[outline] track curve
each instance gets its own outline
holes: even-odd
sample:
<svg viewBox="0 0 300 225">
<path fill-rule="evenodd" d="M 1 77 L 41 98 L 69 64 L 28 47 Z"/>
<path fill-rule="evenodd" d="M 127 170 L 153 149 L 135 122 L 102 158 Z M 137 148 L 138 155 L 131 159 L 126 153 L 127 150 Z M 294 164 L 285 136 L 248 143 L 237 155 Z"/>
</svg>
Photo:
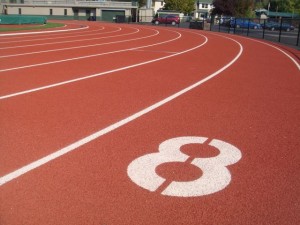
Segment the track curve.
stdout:
<svg viewBox="0 0 300 225">
<path fill-rule="evenodd" d="M 237 36 L 216 34 L 209 32 L 152 26 L 142 26 L 85 22 L 73 22 L 80 26 L 90 27 L 86 30 L 32 35 L 17 35 L 9 38 L 0 36 L 1 126 L 0 192 L 1 196 L 0 215 L 2 224 L 214 224 L 297 224 L 299 220 L 299 164 L 300 109 L 299 105 L 300 87 L 299 60 L 288 52 L 271 44 Z M 141 157 L 147 158 L 147 165 L 128 167 L 138 164 Z M 164 182 L 156 189 L 153 181 L 164 177 Z M 176 193 L 173 197 L 164 194 L 169 187 Z M 208 189 L 200 192 L 209 182 L 215 193 Z M 135 173 L 127 168 L 139 168 Z M 151 175 L 152 179 L 145 179 Z"/>
</svg>

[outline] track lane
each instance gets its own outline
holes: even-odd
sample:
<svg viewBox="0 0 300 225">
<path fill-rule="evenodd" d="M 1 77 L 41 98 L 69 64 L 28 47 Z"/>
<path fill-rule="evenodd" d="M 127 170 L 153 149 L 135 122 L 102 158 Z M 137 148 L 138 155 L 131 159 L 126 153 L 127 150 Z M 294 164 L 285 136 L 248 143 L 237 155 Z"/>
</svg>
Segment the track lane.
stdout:
<svg viewBox="0 0 300 225">
<path fill-rule="evenodd" d="M 15 46 L 7 45 L 4 47 L 0 48 L 2 53 L 1 57 L 11 57 L 17 54 L 28 54 L 32 53 L 32 54 L 49 50 L 61 49 L 73 47 L 81 48 L 81 47 L 93 44 L 97 44 L 96 41 L 108 39 L 112 42 L 114 38 L 116 38 L 124 36 L 128 36 L 139 33 L 139 29 L 135 28 L 131 28 L 125 29 L 118 28 L 111 31 L 92 33 L 93 34 L 78 35 L 74 35 L 67 37 L 63 36 L 58 38 L 59 37 L 43 39 L 38 39 L 42 41 L 37 42 L 36 40 L 32 40 L 32 43 L 28 43 L 21 45 L 19 44 Z"/>
<path fill-rule="evenodd" d="M 1 32 L 0 37 L 2 39 L 7 39 L 9 40 L 11 38 L 15 39 L 18 37 L 30 36 L 34 36 L 44 34 L 42 35 L 47 36 L 50 34 L 66 33 L 73 32 L 78 32 L 83 31 L 90 28 L 89 25 L 89 23 L 77 23 L 79 22 L 72 23 L 68 23 L 61 21 L 51 21 L 61 23 L 66 25 L 63 27 L 58 27 L 50 28 L 46 30 L 42 29 L 33 31 L 31 30 L 16 31 L 6 32 Z"/>
<path fill-rule="evenodd" d="M 29 147 L 32 151 L 26 154 L 36 157 L 36 154 L 43 155 L 49 151 L 46 149 L 39 153 L 37 152 L 44 148 L 42 139 L 44 139 L 49 146 L 49 137 L 58 137 L 57 144 L 61 146 L 60 141 L 67 143 L 79 138 L 84 134 L 77 133 L 72 139 L 73 134 L 65 135 L 61 136 L 57 131 L 57 127 L 67 123 L 63 120 L 72 121 L 76 124 L 67 122 L 69 125 L 74 124 L 75 128 L 68 128 L 69 131 L 73 131 L 81 123 L 79 118 L 83 116 L 82 121 L 89 114 L 81 113 L 92 106 L 89 118 L 95 118 L 95 113 L 103 116 L 98 117 L 99 127 L 104 127 L 110 122 L 116 121 L 115 115 L 120 119 L 124 113 L 128 114 L 148 105 L 145 99 L 143 101 L 139 100 L 130 107 L 125 107 L 133 100 L 136 95 L 137 88 L 132 89 L 127 83 L 134 78 L 138 78 L 145 80 L 144 87 L 145 90 L 140 93 L 139 96 L 143 95 L 148 96 L 150 91 L 152 97 L 158 100 L 165 96 L 160 90 L 164 92 L 171 93 L 175 92 L 179 87 L 185 87 L 190 83 L 199 79 L 199 78 L 215 71 L 215 67 L 205 70 L 199 71 L 199 67 L 195 67 L 194 62 L 191 62 L 190 72 L 198 72 L 199 76 L 189 75 L 185 75 L 186 70 L 176 60 L 185 61 L 188 56 L 194 57 L 200 54 L 196 51 L 176 58 L 165 61 L 149 64 L 150 75 L 144 73 L 145 66 L 134 68 L 128 71 L 121 71 L 112 77 L 109 76 L 98 79 L 94 79 L 72 84 L 67 87 L 46 91 L 36 95 L 41 97 L 42 101 L 30 101 L 31 98 L 35 99 L 36 94 L 31 95 L 14 99 L 3 100 L 7 108 L 3 111 L 10 112 L 15 111 L 14 106 L 18 108 L 18 102 L 23 102 L 29 105 L 22 109 L 23 113 L 18 111 L 20 115 L 16 121 L 16 115 L 10 115 L 4 123 L 6 132 L 11 133 L 11 139 L 7 135 L 5 147 L 11 146 L 10 140 L 14 140 L 14 131 L 20 131 L 19 135 L 26 139 L 20 140 L 20 144 L 32 142 L 33 146 Z M 169 68 L 161 69 L 162 75 L 168 71 L 172 71 L 167 77 L 161 77 L 161 74 L 156 72 L 156 68 L 161 68 L 170 63 L 175 67 L 171 70 Z M 180 82 L 173 81 L 172 74 L 180 72 L 185 78 L 180 80 Z M 81 93 L 83 99 L 79 105 L 72 102 L 77 100 L 73 93 Z M 49 101 L 53 103 L 52 110 L 47 111 L 43 110 L 49 108 L 41 105 L 50 104 L 45 98 L 50 97 Z M 219 67 L 223 67 L 224 61 L 228 63 L 228 59 L 222 58 L 221 61 L 216 61 L 215 65 Z M 20 135 L 30 128 L 31 132 L 37 132 L 36 134 L 26 135 Z M 9 157 L 20 157 L 18 147 L 16 149 L 16 155 L 11 152 Z M 31 137 L 39 135 L 39 142 L 30 141 Z M 150 78 L 151 83 L 156 86 L 155 91 L 153 87 L 147 88 Z M 33 108 L 38 108 L 35 115 L 28 112 Z M 8 163 L 20 162 L 2 158 Z M 199 51 L 203 53 L 209 51 L 210 47 L 204 49 Z M 232 55 L 236 55 L 236 49 L 230 50 Z M 31 123 L 31 118 L 35 118 L 35 125 Z M 105 101 L 111 98 L 114 104 Z M 63 94 L 59 92 L 64 90 L 70 90 Z M 26 156 L 22 155 L 22 159 L 26 160 Z M 42 124 L 38 121 L 47 120 Z M 81 129 L 86 134 L 85 130 L 92 128 Z M 98 110 L 93 113 L 95 106 Z M 60 139 L 66 137 L 68 141 Z M 201 54 L 204 58 L 199 58 L 204 61 L 205 57 Z M 74 92 L 74 88 L 80 88 Z M 81 108 L 78 112 L 77 106 Z M 95 124 L 93 121 L 92 130 Z M 125 111 L 126 108 L 131 111 Z M 19 124 L 22 124 L 19 130 Z M 150 97 L 149 101 L 153 102 Z M 68 101 L 70 104 L 65 105 Z M 18 145 L 15 141 L 14 145 Z M 66 111 L 71 112 L 66 114 Z M 54 113 L 57 116 L 53 117 Z M 45 128 L 48 129 L 42 132 Z M 53 124 L 47 124 L 48 122 Z"/>
<path fill-rule="evenodd" d="M 95 55 L 85 55 L 81 57 L 68 59 L 61 61 L 55 61 L 40 65 L 35 64 L 30 66 L 26 70 L 26 76 L 21 76 L 20 72 L 23 68 L 12 69 L 8 67 L 9 71 L 2 71 L 2 75 L 1 78 L 3 82 L 3 86 L 2 93 L 12 92 L 11 87 L 16 87 L 17 82 L 23 87 L 31 88 L 28 85 L 35 87 L 44 83 L 52 84 L 58 81 L 58 80 L 63 81 L 80 77 L 112 70 L 119 68 L 130 66 L 148 61 L 155 58 L 172 54 L 175 54 L 174 44 L 168 46 L 174 50 L 152 52 L 146 53 L 129 51 L 126 50 L 142 50 L 151 48 L 156 45 L 165 45 L 166 43 L 176 41 L 176 39 L 180 38 L 180 34 L 171 32 L 163 34 L 172 36 L 168 38 L 160 37 L 166 40 L 164 40 L 153 43 L 156 39 L 152 40 L 149 45 L 144 45 L 148 43 L 130 48 L 127 48 L 131 46 L 119 46 L 123 43 L 117 43 L 119 44 L 112 47 L 116 49 L 115 51 L 99 53 Z M 53 76 L 43 76 L 45 69 L 52 71 L 57 71 L 61 75 Z M 56 70 L 57 66 L 66 67 L 70 69 L 66 70 Z M 197 45 L 197 42 L 192 42 L 186 44 L 188 45 Z M 115 61 L 116 54 L 119 54 L 119 61 Z M 29 79 L 34 80 L 31 82 L 25 82 Z M 128 51 L 131 56 L 131 57 L 126 56 Z M 144 58 L 140 57 L 143 53 Z M 82 62 L 79 65 L 78 61 Z M 140 44 L 139 42 L 134 44 Z M 109 46 L 105 47 L 109 49 Z M 176 49 L 177 52 L 180 49 Z"/>
<path fill-rule="evenodd" d="M 4 222 L 8 221 L 12 224 L 24 223 L 29 224 L 89 224 L 93 223 L 108 224 L 217 224 L 256 224 L 262 223 L 277 224 L 295 224 L 299 223 L 298 206 L 300 189 L 298 180 L 299 158 L 297 151 L 299 144 L 299 99 L 299 71 L 293 62 L 270 46 L 260 45 L 263 54 L 257 55 L 256 44 L 243 38 L 234 37 L 242 43 L 245 50 L 240 60 L 213 80 L 147 115 L 80 148 L 80 151 L 76 151 L 54 161 L 13 182 L 3 186 L 1 196 L 10 196 L 3 201 L 5 206 L 0 211 L 5 213 Z M 143 189 L 131 182 L 126 173 L 128 165 L 136 158 L 148 153 L 157 152 L 158 145 L 169 138 L 193 135 L 219 139 L 232 143 L 242 151 L 243 157 L 241 161 L 229 167 L 233 179 L 229 187 L 215 194 L 199 198 L 170 198 Z M 158 82 L 144 84 L 148 96 L 140 94 L 143 79 L 139 76 L 131 76 L 130 83 L 120 82 L 120 87 L 126 84 L 129 91 L 133 86 L 132 97 L 137 92 L 141 102 L 153 95 L 158 95 L 167 88 L 176 89 L 184 83 L 196 78 L 194 74 L 199 73 L 199 67 L 187 66 L 192 73 L 180 73 L 177 58 L 173 64 L 169 62 L 170 67 L 162 71 L 163 77 L 156 74 Z M 276 58 L 276 66 L 266 68 L 260 64 L 252 67 L 254 62 Z M 207 66 L 204 59 L 209 51 L 205 52 L 189 55 L 195 57 L 201 55 L 202 69 L 206 70 L 213 69 L 214 65 Z M 207 62 L 214 62 L 215 54 L 211 50 Z M 147 65 L 142 72 L 153 76 Z M 221 50 L 220 59 L 227 57 L 227 52 Z M 217 37 L 215 42 L 211 43 L 210 50 L 215 43 L 224 44 Z M 174 72 L 170 74 L 166 70 L 174 68 Z M 171 83 L 168 78 L 172 78 L 174 87 L 170 87 Z M 233 51 L 232 46 L 227 45 L 229 51 Z M 122 110 L 131 107 L 124 104 Z M 51 96 L 57 101 L 59 92 L 56 96 Z M 73 101 L 84 102 L 82 98 Z M 83 128 L 79 124 L 77 130 Z M 156 89 L 157 84 L 163 85 Z M 32 216 L 34 210 L 37 214 Z M 60 93 L 64 96 L 72 96 Z M 47 97 L 45 92 L 43 98 Z M 165 82 L 160 81 L 165 78 Z"/>
<path fill-rule="evenodd" d="M 63 43 L 63 45 L 47 46 L 46 45 L 44 49 L 39 46 L 23 52 L 22 50 L 16 54 L 11 52 L 6 58 L 4 54 L 1 61 L 1 71 L 5 70 L 5 66 L 14 67 L 19 67 L 34 64 L 44 63 L 54 61 L 60 60 L 68 58 L 73 58 L 78 57 L 83 55 L 87 55 L 94 54 L 105 51 L 105 45 L 110 45 L 114 43 L 118 44 L 124 42 L 128 43 L 152 37 L 158 34 L 156 31 L 150 30 L 144 30 L 144 34 L 139 34 L 135 28 L 133 31 L 131 29 L 130 33 L 135 33 L 138 35 L 123 37 L 119 35 L 110 36 L 110 40 L 101 38 L 98 39 L 99 42 L 95 42 L 95 40 L 88 41 L 84 38 L 80 39 L 84 41 L 80 43 L 75 42 L 71 43 Z M 27 57 L 30 52 L 36 52 L 31 57 Z M 18 60 L 14 59 L 19 56 Z M 129 32 L 128 30 L 125 34 Z M 22 52 L 24 55 L 22 57 Z M 131 44 L 134 45 L 134 43 Z"/>
<path fill-rule="evenodd" d="M 29 35 L 29 34 L 25 35 L 5 36 L 1 36 L 0 41 L 0 46 L 5 48 L 6 43 L 7 44 L 12 44 L 11 47 L 16 46 L 17 42 L 19 46 L 21 40 L 23 45 L 28 43 L 31 42 L 37 43 L 42 40 L 49 40 L 58 39 L 58 40 L 62 39 L 66 39 L 69 37 L 73 37 L 77 36 L 77 37 L 93 35 L 96 32 L 102 33 L 118 31 L 122 28 L 118 27 L 104 27 L 100 25 L 97 26 L 93 26 L 86 30 L 78 29 L 80 30 L 70 30 L 69 31 L 67 26 L 62 29 L 68 30 L 68 32 L 62 33 L 64 32 L 57 32 L 47 33 L 45 34 L 41 33 Z M 79 28 L 81 27 L 83 26 L 79 26 Z"/>
</svg>

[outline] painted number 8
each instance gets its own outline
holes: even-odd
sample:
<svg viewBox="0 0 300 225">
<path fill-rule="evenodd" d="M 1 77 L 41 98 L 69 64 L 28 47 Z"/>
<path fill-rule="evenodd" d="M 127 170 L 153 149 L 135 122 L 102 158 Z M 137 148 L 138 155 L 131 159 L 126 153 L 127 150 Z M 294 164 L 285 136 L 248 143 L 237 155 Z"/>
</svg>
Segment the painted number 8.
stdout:
<svg viewBox="0 0 300 225">
<path fill-rule="evenodd" d="M 241 159 L 241 151 L 229 143 L 215 139 L 213 139 L 208 145 L 217 148 L 220 152 L 216 157 L 204 158 L 196 158 L 190 163 L 202 170 L 203 174 L 200 178 L 192 181 L 181 182 L 175 181 L 171 182 L 161 193 L 162 195 L 182 197 L 191 197 L 207 195 L 217 192 L 225 188 L 231 182 L 231 175 L 226 166 L 236 163 Z M 151 153 L 140 157 L 131 162 L 127 170 L 128 175 L 134 183 L 152 192 L 156 191 L 166 180 L 155 172 L 156 167 L 164 163 L 173 162 L 184 162 L 190 157 L 180 151 L 181 147 L 187 144 L 202 144 L 209 139 L 208 138 L 202 137 L 180 137 L 167 140 L 161 143 L 159 147 L 159 152 L 155 153 Z"/>
</svg>

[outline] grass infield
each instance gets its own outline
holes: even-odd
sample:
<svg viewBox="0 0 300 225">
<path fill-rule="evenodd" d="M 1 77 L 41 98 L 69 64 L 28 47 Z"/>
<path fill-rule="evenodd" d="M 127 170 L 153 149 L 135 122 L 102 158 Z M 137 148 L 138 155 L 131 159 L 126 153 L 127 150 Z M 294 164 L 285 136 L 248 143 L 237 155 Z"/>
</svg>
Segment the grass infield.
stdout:
<svg viewBox="0 0 300 225">
<path fill-rule="evenodd" d="M 0 32 L 16 31 L 25 30 L 35 30 L 46 29 L 59 27 L 63 27 L 64 25 L 65 24 L 57 23 L 48 23 L 44 25 L 26 25 L 21 25 L 17 27 L 9 27 L 10 25 L 3 27 L 0 26 Z"/>
</svg>

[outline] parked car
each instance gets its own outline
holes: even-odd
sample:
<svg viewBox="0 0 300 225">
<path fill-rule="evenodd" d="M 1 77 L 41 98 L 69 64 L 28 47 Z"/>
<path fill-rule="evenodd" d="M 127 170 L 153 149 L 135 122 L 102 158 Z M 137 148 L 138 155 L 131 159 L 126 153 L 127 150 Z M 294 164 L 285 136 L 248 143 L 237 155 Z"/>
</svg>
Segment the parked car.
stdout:
<svg viewBox="0 0 300 225">
<path fill-rule="evenodd" d="M 230 24 L 232 20 L 232 17 L 222 17 L 218 20 L 216 21 L 218 21 L 220 25 L 230 27 Z"/>
<path fill-rule="evenodd" d="M 290 31 L 295 29 L 294 26 L 291 25 L 287 23 L 283 23 L 281 24 L 277 22 L 271 21 L 269 22 L 268 22 L 264 24 L 263 25 L 264 29 L 268 29 L 273 31 L 276 30 L 281 30 L 279 29 L 286 31 Z"/>
<path fill-rule="evenodd" d="M 258 23 L 256 23 L 247 19 L 233 19 L 232 21 L 231 19 L 230 25 L 231 27 L 238 28 L 247 28 L 256 29 L 260 29 L 262 28 L 260 24 Z"/>
<path fill-rule="evenodd" d="M 158 17 L 153 18 L 152 23 L 153 23 L 157 25 L 161 23 L 164 24 L 170 24 L 175 25 L 180 23 L 180 17 L 177 15 L 173 15 L 169 14 L 167 15 L 161 15 Z"/>
</svg>

